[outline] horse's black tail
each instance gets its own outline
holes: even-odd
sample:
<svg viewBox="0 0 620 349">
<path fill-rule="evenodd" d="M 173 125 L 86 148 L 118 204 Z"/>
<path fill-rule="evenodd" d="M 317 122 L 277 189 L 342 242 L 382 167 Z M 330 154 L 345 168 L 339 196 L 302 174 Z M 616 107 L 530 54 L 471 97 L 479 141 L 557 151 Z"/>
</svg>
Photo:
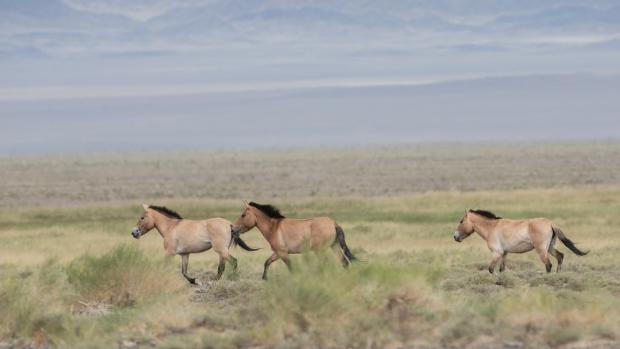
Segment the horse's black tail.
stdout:
<svg viewBox="0 0 620 349">
<path fill-rule="evenodd" d="M 238 234 L 234 231 L 232 225 L 231 227 L 231 239 L 229 245 L 229 247 L 233 245 L 237 245 L 244 249 L 245 250 L 250 252 L 259 250 L 261 248 L 252 248 L 247 245 L 241 238 L 239 234 Z"/>
<path fill-rule="evenodd" d="M 569 239 L 560 229 L 554 226 L 552 228 L 553 233 L 557 235 L 561 242 L 576 255 L 583 256 L 589 253 L 589 251 L 585 251 L 585 252 L 580 250 L 575 246 L 574 242 Z"/>
<path fill-rule="evenodd" d="M 346 243 L 345 239 L 345 235 L 343 229 L 338 225 L 336 225 L 336 240 L 339 244 L 343 252 L 346 259 L 350 262 L 356 261 L 357 259 L 352 253 L 349 249 Z"/>
</svg>

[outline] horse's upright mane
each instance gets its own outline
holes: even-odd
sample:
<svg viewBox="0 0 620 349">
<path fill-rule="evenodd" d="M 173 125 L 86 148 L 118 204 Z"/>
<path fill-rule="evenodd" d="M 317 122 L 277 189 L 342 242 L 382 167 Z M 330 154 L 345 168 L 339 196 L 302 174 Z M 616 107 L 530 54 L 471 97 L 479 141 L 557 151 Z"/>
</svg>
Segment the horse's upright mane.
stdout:
<svg viewBox="0 0 620 349">
<path fill-rule="evenodd" d="M 170 218 L 183 219 L 182 216 L 178 213 L 168 208 L 163 206 L 159 206 L 149 205 L 149 209 L 150 208 Z"/>
<path fill-rule="evenodd" d="M 492 212 L 486 210 L 482 210 L 476 209 L 478 210 L 470 210 L 468 211 L 482 216 L 486 218 L 493 219 L 501 219 L 502 217 L 497 216 Z"/>
<path fill-rule="evenodd" d="M 281 213 L 278 208 L 272 205 L 265 204 L 261 204 L 254 202 L 250 202 L 249 205 L 254 207 L 256 208 L 271 218 L 275 218 L 279 219 L 282 218 L 286 218 Z"/>
</svg>

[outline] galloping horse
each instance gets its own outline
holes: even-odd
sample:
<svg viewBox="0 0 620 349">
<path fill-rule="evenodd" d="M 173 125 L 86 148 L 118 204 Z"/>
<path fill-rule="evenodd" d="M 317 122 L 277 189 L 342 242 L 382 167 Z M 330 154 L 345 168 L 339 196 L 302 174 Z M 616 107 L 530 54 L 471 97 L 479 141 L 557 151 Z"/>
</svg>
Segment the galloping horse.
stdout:
<svg viewBox="0 0 620 349">
<path fill-rule="evenodd" d="M 215 218 L 199 221 L 184 219 L 176 212 L 165 207 L 156 206 L 143 204 L 144 212 L 140 217 L 136 226 L 132 231 L 132 236 L 137 239 L 154 228 L 158 231 L 164 240 L 164 248 L 167 256 L 172 256 L 176 254 L 181 255 L 182 261 L 181 274 L 192 284 L 196 284 L 196 279 L 188 276 L 187 271 L 189 254 L 206 251 L 212 248 L 220 257 L 219 261 L 217 279 L 222 276 L 227 261 L 232 264 L 234 271 L 237 267 L 237 260 L 229 252 L 229 247 L 233 244 L 237 244 L 247 251 L 255 251 L 256 249 L 251 248 L 238 236 L 233 236 L 231 222 L 222 218 Z"/>
<path fill-rule="evenodd" d="M 488 211 L 482 210 L 467 210 L 453 235 L 455 241 L 461 242 L 475 231 L 487 242 L 488 249 L 492 252 L 492 259 L 488 269 L 492 274 L 497 263 L 501 260 L 500 273 L 505 270 L 506 254 L 511 253 L 525 253 L 535 248 L 546 268 L 547 273 L 551 271 L 552 265 L 549 259 L 549 254 L 555 257 L 558 263 L 556 271 L 560 272 L 564 255 L 553 247 L 557 238 L 574 253 L 580 256 L 585 255 L 589 252 L 580 251 L 575 245 L 562 231 L 549 220 L 544 218 L 539 218 L 524 220 L 517 220 L 503 219 Z"/>
<path fill-rule="evenodd" d="M 342 261 L 345 268 L 352 261 L 356 259 L 346 244 L 344 232 L 340 226 L 332 219 L 328 217 L 320 217 L 308 219 L 293 219 L 284 217 L 276 207 L 252 202 L 246 204 L 243 212 L 233 227 L 233 234 L 238 236 L 256 226 L 270 245 L 273 253 L 265 262 L 262 278 L 266 279 L 269 265 L 278 259 L 282 259 L 290 271 L 291 265 L 288 255 L 300 253 L 308 249 L 315 250 L 328 246 L 334 246 L 338 243 L 342 254 Z"/>
</svg>

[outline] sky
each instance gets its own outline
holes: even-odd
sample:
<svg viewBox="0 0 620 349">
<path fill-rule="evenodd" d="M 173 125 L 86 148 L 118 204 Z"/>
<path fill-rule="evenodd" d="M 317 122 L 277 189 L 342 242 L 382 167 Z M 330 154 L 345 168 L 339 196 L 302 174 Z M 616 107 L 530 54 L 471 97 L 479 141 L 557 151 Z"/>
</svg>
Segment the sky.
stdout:
<svg viewBox="0 0 620 349">
<path fill-rule="evenodd" d="M 228 0 L 0 0 L 0 154 L 67 152 L 338 146 L 443 142 L 593 140 L 620 138 L 620 102 L 617 97 L 620 85 L 620 3 L 612 0 L 502 0 L 394 0 L 390 1 Z"/>
</svg>

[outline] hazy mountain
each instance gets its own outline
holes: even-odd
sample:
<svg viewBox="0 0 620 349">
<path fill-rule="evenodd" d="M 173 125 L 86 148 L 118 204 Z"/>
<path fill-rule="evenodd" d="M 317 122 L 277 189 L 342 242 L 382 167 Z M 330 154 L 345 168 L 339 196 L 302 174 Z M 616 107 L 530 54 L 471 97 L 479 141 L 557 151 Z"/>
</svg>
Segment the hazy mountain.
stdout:
<svg viewBox="0 0 620 349">
<path fill-rule="evenodd" d="M 145 96 L 0 102 L 5 115 L 0 133 L 0 153 L 82 151 L 279 147 L 409 143 L 540 140 L 582 140 L 620 138 L 619 106 L 617 92 L 620 88 L 620 76 L 537 76 L 467 80 L 415 86 L 328 87 L 291 90 L 270 90 L 250 92 L 205 93 L 163 96 Z"/>
<path fill-rule="evenodd" d="M 430 48 L 452 46 L 463 51 L 482 40 L 503 41 L 509 44 L 523 35 L 542 32 L 578 36 L 595 34 L 617 35 L 620 31 L 620 7 L 612 1 L 544 1 L 522 0 L 492 2 L 480 0 L 450 1 L 421 1 L 401 0 L 385 2 L 367 1 L 271 1 L 221 0 L 209 1 L 191 0 L 183 1 L 161 0 L 153 1 L 81 0 L 0 0 L 0 38 L 5 45 L 3 56 L 9 55 L 13 49 L 19 56 L 29 51 L 61 55 L 65 53 L 91 55 L 112 52 L 151 50 L 205 50 L 209 45 L 225 46 L 235 42 L 278 42 L 319 44 L 323 42 L 341 42 L 345 40 L 380 39 L 391 40 L 390 46 L 406 45 Z M 551 40 L 551 43 L 573 44 L 577 42 Z M 430 36 L 436 40 L 430 43 L 425 39 Z"/>
<path fill-rule="evenodd" d="M 393 0 L 389 1 L 351 0 L 0 0 L 0 152 L 212 147 L 290 146 L 443 141 L 606 138 L 618 136 L 620 52 L 620 4 L 615 0 Z M 151 126 L 150 133 L 135 132 L 144 124 Z"/>
</svg>

